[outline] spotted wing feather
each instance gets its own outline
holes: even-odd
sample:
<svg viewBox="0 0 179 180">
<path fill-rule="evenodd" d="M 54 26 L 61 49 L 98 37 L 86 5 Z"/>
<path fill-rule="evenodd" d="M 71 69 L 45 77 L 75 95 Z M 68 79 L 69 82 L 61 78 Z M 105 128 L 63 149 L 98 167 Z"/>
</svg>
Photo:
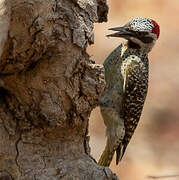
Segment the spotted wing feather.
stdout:
<svg viewBox="0 0 179 180">
<path fill-rule="evenodd" d="M 126 66 L 125 65 L 123 70 L 124 80 L 125 87 L 123 88 L 124 90 L 124 97 L 122 105 L 124 119 L 125 129 L 125 134 L 124 138 L 122 142 L 118 147 L 116 151 L 116 165 L 121 160 L 125 152 L 127 146 L 137 126 L 138 122 L 140 118 L 143 107 L 147 92 L 148 84 L 148 70 L 144 63 L 139 59 L 138 59 L 131 61 L 131 57 L 129 62 Z"/>
</svg>

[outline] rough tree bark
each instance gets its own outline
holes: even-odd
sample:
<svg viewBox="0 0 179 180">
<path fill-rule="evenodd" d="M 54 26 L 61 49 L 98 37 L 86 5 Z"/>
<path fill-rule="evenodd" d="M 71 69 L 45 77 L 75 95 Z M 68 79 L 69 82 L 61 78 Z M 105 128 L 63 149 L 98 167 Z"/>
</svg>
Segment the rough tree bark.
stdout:
<svg viewBox="0 0 179 180">
<path fill-rule="evenodd" d="M 86 51 L 87 44 L 93 43 L 93 23 L 106 21 L 108 8 L 105 0 L 0 0 L 0 53 L 1 57 L 0 62 L 0 180 L 29 180 L 86 179 L 118 179 L 110 170 L 110 169 L 98 166 L 95 161 L 90 157 L 90 153 L 88 131 L 88 120 L 92 109 L 98 105 L 98 101 L 104 88 L 103 67 L 89 60 L 89 57 Z"/>
</svg>

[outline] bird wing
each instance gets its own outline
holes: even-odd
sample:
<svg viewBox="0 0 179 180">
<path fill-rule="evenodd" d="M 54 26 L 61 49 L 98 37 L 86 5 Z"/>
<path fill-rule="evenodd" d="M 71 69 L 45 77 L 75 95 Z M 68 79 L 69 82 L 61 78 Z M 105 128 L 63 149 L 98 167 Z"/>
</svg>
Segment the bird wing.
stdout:
<svg viewBox="0 0 179 180">
<path fill-rule="evenodd" d="M 105 79 L 107 86 L 111 84 L 112 84 L 116 83 L 116 79 L 120 79 L 118 80 L 121 81 L 121 72 L 119 71 L 122 61 L 121 55 L 122 45 L 119 46 L 108 56 L 104 62 L 105 75 Z"/>
<path fill-rule="evenodd" d="M 123 141 L 118 147 L 116 151 L 116 165 L 121 160 L 125 152 L 127 146 L 136 128 L 141 115 L 142 110 L 147 92 L 148 80 L 148 73 L 143 65 L 143 64 L 140 59 L 134 60 L 132 60 L 132 62 L 130 57 L 130 61 L 126 64 L 124 72 L 123 70 L 123 75 L 124 81 L 123 86 L 124 96 L 122 104 L 124 122 L 125 126 L 125 135 Z"/>
</svg>

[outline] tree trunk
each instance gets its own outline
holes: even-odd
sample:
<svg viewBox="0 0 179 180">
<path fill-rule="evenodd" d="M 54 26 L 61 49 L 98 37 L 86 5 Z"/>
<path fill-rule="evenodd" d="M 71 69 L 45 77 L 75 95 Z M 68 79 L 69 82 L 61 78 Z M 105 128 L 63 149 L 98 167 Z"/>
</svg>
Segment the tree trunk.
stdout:
<svg viewBox="0 0 179 180">
<path fill-rule="evenodd" d="M 98 105 L 98 101 L 104 89 L 103 67 L 89 60 L 89 57 L 86 51 L 87 44 L 93 43 L 93 23 L 106 21 L 108 8 L 105 0 L 1 0 L 0 17 L 0 23 L 1 27 L 0 36 L 0 53 L 1 57 L 0 62 L 0 180 L 42 180 L 71 179 L 91 180 L 94 179 L 118 179 L 108 168 L 98 166 L 95 161 L 90 155 L 88 131 L 88 122 L 91 111 Z"/>
</svg>

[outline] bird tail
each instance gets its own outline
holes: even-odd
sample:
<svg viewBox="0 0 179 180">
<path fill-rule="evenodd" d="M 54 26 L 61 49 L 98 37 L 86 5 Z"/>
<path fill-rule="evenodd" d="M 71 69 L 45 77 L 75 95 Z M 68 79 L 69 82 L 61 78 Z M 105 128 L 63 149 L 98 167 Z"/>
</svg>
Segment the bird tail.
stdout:
<svg viewBox="0 0 179 180">
<path fill-rule="evenodd" d="M 110 151 L 112 150 L 110 149 L 108 144 L 107 144 L 98 162 L 99 165 L 102 166 L 109 166 L 112 160 L 115 150 Z"/>
<path fill-rule="evenodd" d="M 116 166 L 119 162 L 120 161 L 121 161 L 123 157 L 126 150 L 127 146 L 129 143 L 133 133 L 133 131 L 131 135 L 131 132 L 126 132 L 124 139 L 118 146 L 116 149 Z"/>
<path fill-rule="evenodd" d="M 126 146 L 122 143 L 121 142 L 116 150 L 116 164 L 117 166 L 120 160 L 121 162 L 121 158 L 122 159 L 126 149 Z"/>
</svg>

